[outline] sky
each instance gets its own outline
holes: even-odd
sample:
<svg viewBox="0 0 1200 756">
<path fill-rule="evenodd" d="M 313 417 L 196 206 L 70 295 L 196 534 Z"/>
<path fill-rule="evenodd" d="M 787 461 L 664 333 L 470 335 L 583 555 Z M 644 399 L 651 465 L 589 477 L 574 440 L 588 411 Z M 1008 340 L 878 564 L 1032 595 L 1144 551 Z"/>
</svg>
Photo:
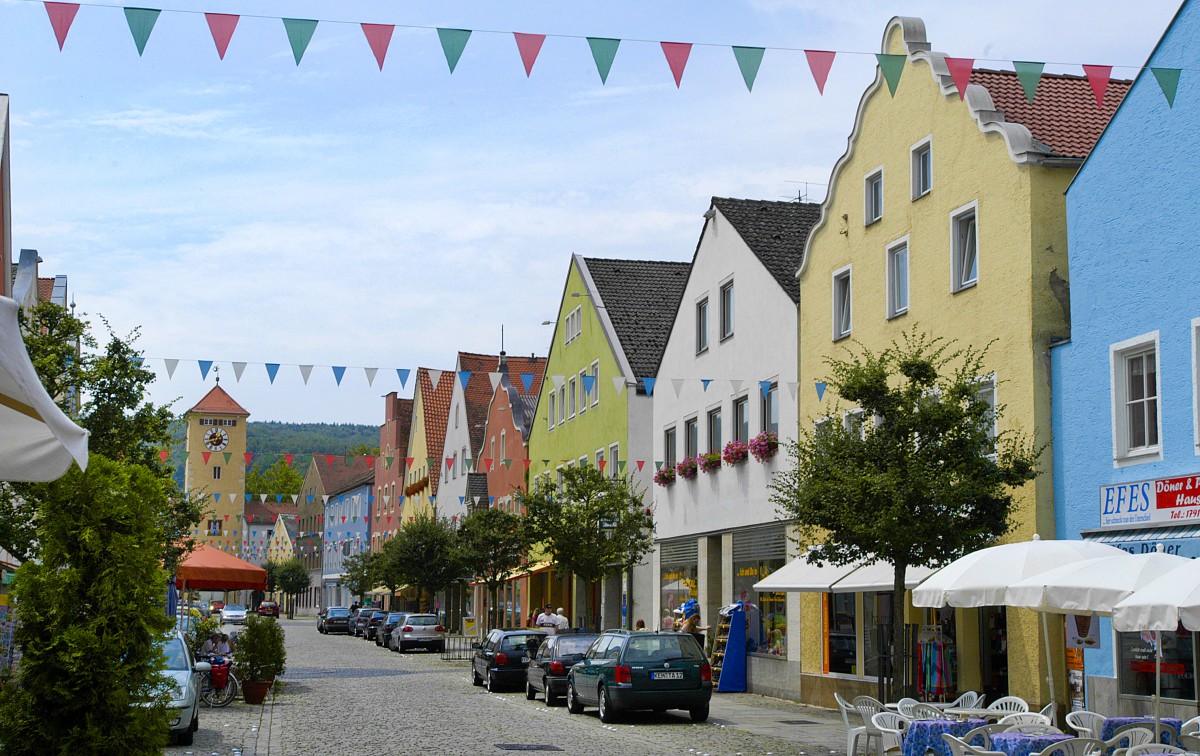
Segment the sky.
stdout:
<svg viewBox="0 0 1200 756">
<path fill-rule="evenodd" d="M 1048 61 L 1047 71 L 1081 73 L 1080 64 L 1109 64 L 1117 77 L 1133 77 L 1170 21 L 1179 0 L 1009 0 L 1005 2 L 746 0 L 427 2 L 185 0 L 166 3 L 140 59 L 120 5 L 82 6 L 61 52 L 41 2 L 0 0 L 0 90 L 10 95 L 13 247 L 39 250 L 42 275 L 66 274 L 79 312 L 106 319 L 119 335 L 140 329 L 139 346 L 158 375 L 149 398 L 184 412 L 209 389 L 196 360 L 214 360 L 226 389 L 258 420 L 381 424 L 386 392 L 412 396 L 413 379 L 402 389 L 396 368 L 453 369 L 458 350 L 496 354 L 503 323 L 507 353 L 545 355 L 571 255 L 690 261 L 711 196 L 821 201 L 833 164 L 845 150 L 859 98 L 873 80 L 882 31 L 894 14 L 923 17 L 933 49 L 993 68 L 1011 68 L 1011 60 Z M 250 7 L 220 61 L 202 12 L 241 13 Z M 300 65 L 295 64 L 282 16 L 321 20 Z M 622 39 L 606 85 L 602 85 L 584 36 Z M 451 75 L 433 27 L 475 29 Z M 768 47 L 752 93 L 743 82 L 730 46 Z M 397 24 L 382 72 L 358 23 Z M 804 49 L 839 50 L 822 96 L 805 63 Z M 696 43 L 677 89 L 658 41 Z M 527 78 L 511 32 L 550 34 Z M 272 385 L 263 364 L 283 364 Z M 163 359 L 181 360 L 170 379 Z M 306 385 L 297 365 L 315 366 Z M 348 367 L 339 387 L 331 366 Z M 249 363 L 238 382 L 233 361 Z M 362 367 L 380 369 L 370 386 Z"/>
</svg>

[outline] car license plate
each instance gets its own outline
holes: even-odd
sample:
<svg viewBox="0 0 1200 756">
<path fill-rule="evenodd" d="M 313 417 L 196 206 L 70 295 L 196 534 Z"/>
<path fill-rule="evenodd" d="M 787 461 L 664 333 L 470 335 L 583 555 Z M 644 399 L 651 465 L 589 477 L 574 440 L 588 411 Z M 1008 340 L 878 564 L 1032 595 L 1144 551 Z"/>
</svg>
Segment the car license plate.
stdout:
<svg viewBox="0 0 1200 756">
<path fill-rule="evenodd" d="M 657 680 L 682 680 L 684 676 L 682 671 L 668 671 L 664 672 L 652 672 L 651 675 L 652 679 Z"/>
</svg>

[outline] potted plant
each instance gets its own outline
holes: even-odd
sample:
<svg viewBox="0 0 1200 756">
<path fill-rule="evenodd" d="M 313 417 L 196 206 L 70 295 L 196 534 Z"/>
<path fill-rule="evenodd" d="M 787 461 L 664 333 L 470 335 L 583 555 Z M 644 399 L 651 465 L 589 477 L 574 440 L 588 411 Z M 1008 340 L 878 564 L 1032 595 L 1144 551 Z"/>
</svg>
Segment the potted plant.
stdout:
<svg viewBox="0 0 1200 756">
<path fill-rule="evenodd" d="M 678 477 L 689 480 L 695 479 L 697 472 L 697 462 L 696 458 L 685 456 L 676 465 L 676 472 Z"/>
<path fill-rule="evenodd" d="M 777 454 L 779 445 L 778 441 L 778 437 L 776 433 L 767 431 L 759 434 L 750 441 L 748 446 L 750 452 L 758 462 L 764 463 L 770 460 Z"/>
<path fill-rule="evenodd" d="M 726 464 L 733 466 L 745 461 L 749 454 L 747 442 L 735 439 L 727 443 L 723 450 L 722 456 Z"/>
<path fill-rule="evenodd" d="M 241 681 L 246 703 L 256 705 L 263 703 L 277 675 L 282 674 L 285 668 L 286 654 L 283 629 L 275 619 L 249 615 L 243 630 L 237 634 L 235 652 L 235 673 Z"/>
<path fill-rule="evenodd" d="M 674 465 L 665 464 L 657 470 L 653 478 L 654 482 L 660 486 L 665 487 L 673 483 L 676 478 L 676 469 Z"/>
<path fill-rule="evenodd" d="M 706 453 L 700 454 L 697 459 L 697 463 L 701 471 L 707 473 L 711 473 L 720 469 L 722 461 L 720 452 L 714 451 Z"/>
</svg>

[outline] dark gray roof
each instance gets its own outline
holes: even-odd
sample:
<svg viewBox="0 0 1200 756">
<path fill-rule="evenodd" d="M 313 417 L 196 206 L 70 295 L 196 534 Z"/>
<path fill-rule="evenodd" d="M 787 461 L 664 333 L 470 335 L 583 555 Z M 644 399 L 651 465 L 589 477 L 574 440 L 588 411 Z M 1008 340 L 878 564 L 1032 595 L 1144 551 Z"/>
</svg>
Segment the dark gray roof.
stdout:
<svg viewBox="0 0 1200 756">
<path fill-rule="evenodd" d="M 521 409 L 520 422 L 519 426 L 524 440 L 528 441 L 530 432 L 535 414 L 538 400 L 538 395 L 519 395 L 518 399 L 518 403 Z"/>
<path fill-rule="evenodd" d="M 583 258 L 614 327 L 621 346 L 639 383 L 638 390 L 642 392 L 641 377 L 655 377 L 691 267 L 691 262 L 676 262 Z"/>
<path fill-rule="evenodd" d="M 468 473 L 467 495 L 471 502 L 477 502 L 481 498 L 486 501 L 488 498 L 488 482 L 486 473 L 473 473 Z"/>
<path fill-rule="evenodd" d="M 799 285 L 795 275 L 801 265 L 804 247 L 810 231 L 820 218 L 821 205 L 813 203 L 752 200 L 712 197 L 712 203 L 731 223 L 745 242 L 794 302 L 799 301 Z"/>
</svg>

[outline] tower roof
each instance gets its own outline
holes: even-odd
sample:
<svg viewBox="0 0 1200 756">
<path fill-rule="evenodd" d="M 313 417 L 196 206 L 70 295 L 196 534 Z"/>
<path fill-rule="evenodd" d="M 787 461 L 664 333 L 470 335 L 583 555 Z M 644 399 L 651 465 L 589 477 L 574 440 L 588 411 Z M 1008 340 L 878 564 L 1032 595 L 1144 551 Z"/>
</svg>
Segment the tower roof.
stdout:
<svg viewBox="0 0 1200 756">
<path fill-rule="evenodd" d="M 243 408 L 223 389 L 217 384 L 194 406 L 187 413 L 201 413 L 235 415 L 249 417 L 250 413 Z"/>
</svg>

